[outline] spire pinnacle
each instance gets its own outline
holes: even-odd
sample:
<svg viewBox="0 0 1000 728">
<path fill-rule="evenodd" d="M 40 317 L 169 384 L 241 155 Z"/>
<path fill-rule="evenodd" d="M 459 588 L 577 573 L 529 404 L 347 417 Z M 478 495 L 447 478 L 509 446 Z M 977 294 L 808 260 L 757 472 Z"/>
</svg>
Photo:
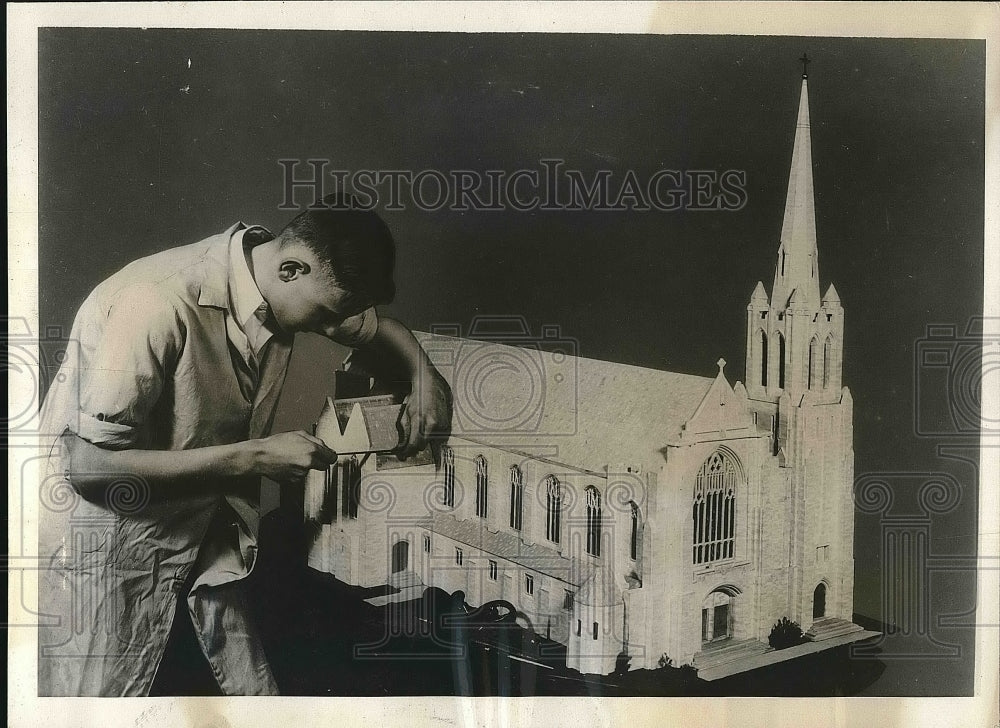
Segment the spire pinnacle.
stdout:
<svg viewBox="0 0 1000 728">
<path fill-rule="evenodd" d="M 772 306 L 783 308 L 787 306 L 794 291 L 796 306 L 818 310 L 820 301 L 817 245 L 816 241 L 811 139 L 807 79 L 803 73 L 783 220 L 771 302 Z M 803 69 L 809 60 L 804 54 Z"/>
</svg>

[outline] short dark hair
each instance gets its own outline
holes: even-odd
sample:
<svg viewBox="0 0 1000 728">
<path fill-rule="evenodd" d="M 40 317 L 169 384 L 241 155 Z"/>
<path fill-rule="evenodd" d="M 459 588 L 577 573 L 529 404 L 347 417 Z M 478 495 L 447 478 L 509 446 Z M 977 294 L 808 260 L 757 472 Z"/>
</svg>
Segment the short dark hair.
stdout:
<svg viewBox="0 0 1000 728">
<path fill-rule="evenodd" d="M 327 271 L 341 288 L 352 298 L 367 299 L 372 305 L 390 303 L 396 294 L 393 273 L 395 258 L 395 243 L 387 225 L 374 211 L 355 208 L 340 195 L 329 195 L 321 201 L 322 208 L 310 208 L 299 214 L 286 225 L 279 236 L 284 241 L 295 240 L 307 246 L 328 267 Z"/>
</svg>

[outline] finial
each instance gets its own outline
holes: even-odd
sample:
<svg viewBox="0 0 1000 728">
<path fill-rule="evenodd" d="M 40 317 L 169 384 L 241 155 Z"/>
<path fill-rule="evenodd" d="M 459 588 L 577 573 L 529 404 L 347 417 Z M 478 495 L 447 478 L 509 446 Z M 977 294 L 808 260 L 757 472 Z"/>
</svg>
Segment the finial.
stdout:
<svg viewBox="0 0 1000 728">
<path fill-rule="evenodd" d="M 721 358 L 717 361 L 717 365 L 721 374 L 726 364 L 725 358 Z"/>
<path fill-rule="evenodd" d="M 807 66 L 811 61 L 805 52 L 802 57 L 798 60 L 803 64 L 802 79 L 808 79 Z"/>
</svg>

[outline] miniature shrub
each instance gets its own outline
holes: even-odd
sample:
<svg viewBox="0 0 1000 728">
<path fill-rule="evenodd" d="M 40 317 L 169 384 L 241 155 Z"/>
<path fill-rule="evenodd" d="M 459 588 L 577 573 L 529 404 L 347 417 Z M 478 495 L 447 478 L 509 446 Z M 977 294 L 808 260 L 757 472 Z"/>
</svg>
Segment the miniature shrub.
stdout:
<svg viewBox="0 0 1000 728">
<path fill-rule="evenodd" d="M 777 650 L 784 649 L 799 644 L 803 641 L 803 633 L 799 624 L 791 620 L 786 617 L 782 617 L 779 621 L 774 624 L 768 638 L 768 642 L 772 648 Z"/>
</svg>

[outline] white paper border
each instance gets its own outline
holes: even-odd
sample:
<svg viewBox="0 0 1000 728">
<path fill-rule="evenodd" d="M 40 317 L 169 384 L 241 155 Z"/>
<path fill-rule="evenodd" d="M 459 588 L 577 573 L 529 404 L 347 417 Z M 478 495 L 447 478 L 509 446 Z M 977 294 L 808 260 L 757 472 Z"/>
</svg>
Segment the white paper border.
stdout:
<svg viewBox="0 0 1000 728">
<path fill-rule="evenodd" d="M 1000 6 L 994 3 L 699 3 L 530 3 L 429 3 L 206 2 L 198 3 L 60 3 L 7 5 L 8 316 L 24 318 L 38 332 L 37 275 L 37 29 L 43 26 L 410 30 L 476 32 L 486 31 L 835 36 L 933 38 L 981 38 L 987 40 L 986 107 L 986 221 L 984 316 L 1000 316 L 1000 249 L 998 243 L 1000 136 L 997 111 L 1000 81 L 993 44 L 1000 36 Z M 233 726 L 273 726 L 294 721 L 294 727 L 369 724 L 493 726 L 548 725 L 698 725 L 823 726 L 997 726 L 1000 604 L 1000 549 L 998 543 L 1000 452 L 996 446 L 982 449 L 979 536 L 978 623 L 974 698 L 682 699 L 652 698 L 286 698 L 138 699 L 36 698 L 35 630 L 14 625 L 8 632 L 8 724 L 14 726 L 196 726 L 203 728 Z M 17 487 L 9 489 L 8 514 L 28 508 L 26 520 L 10 519 L 8 612 L 11 623 L 28 620 L 21 603 L 21 589 L 34 590 L 31 568 L 17 544 L 37 542 L 31 503 L 20 503 Z M 18 483 L 31 449 L 12 447 L 8 457 L 8 483 Z M 983 418 L 1000 419 L 1000 391 L 983 391 Z"/>
</svg>

